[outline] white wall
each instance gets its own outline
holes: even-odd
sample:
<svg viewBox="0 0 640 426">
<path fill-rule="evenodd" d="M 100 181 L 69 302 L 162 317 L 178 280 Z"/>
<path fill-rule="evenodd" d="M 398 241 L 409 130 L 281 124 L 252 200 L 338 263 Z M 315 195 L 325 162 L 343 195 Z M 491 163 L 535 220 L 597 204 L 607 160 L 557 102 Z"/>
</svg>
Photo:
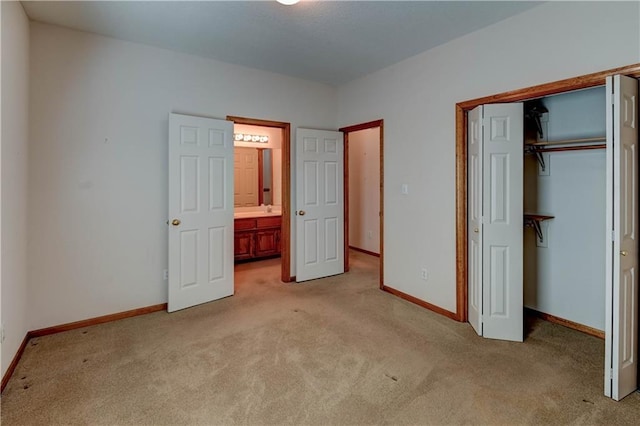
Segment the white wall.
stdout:
<svg viewBox="0 0 640 426">
<path fill-rule="evenodd" d="M 385 219 L 385 284 L 450 311 L 455 311 L 455 112 L 455 103 L 479 97 L 640 62 L 640 12 L 638 3 L 549 2 L 521 14 L 455 40 L 341 87 L 339 91 L 339 126 L 383 118 L 385 122 Z M 420 280 L 420 270 L 423 266 L 429 270 L 428 282 Z M 409 185 L 409 195 L 400 195 L 400 189 L 403 182 Z"/>
<path fill-rule="evenodd" d="M 526 176 L 537 180 L 537 209 L 528 209 L 555 217 L 543 224 L 548 227 L 547 248 L 537 248 L 533 229 L 525 229 L 524 250 L 524 302 L 527 307 L 601 330 L 605 329 L 605 239 L 606 235 L 605 216 L 605 150 L 552 152 L 550 156 L 550 176 L 537 176 L 537 163 L 533 157 L 527 157 L 525 162 Z"/>
<path fill-rule="evenodd" d="M 167 284 L 161 276 L 167 265 L 167 119 L 170 112 L 222 118 L 230 115 L 291 122 L 293 127 L 335 127 L 336 90 L 328 86 L 138 44 L 111 39 L 34 22 L 31 26 L 31 128 L 29 197 L 30 207 L 29 276 L 30 328 L 34 329 L 161 303 L 167 300 Z"/>
<path fill-rule="evenodd" d="M 1 82 L 2 103 L 1 110 L 1 203 L 2 208 L 1 229 L 1 320 L 5 328 L 6 339 L 2 344 L 1 369 L 3 376 L 16 353 L 29 328 L 27 316 L 27 196 L 28 174 L 27 168 L 28 150 L 29 38 L 29 23 L 20 2 L 1 2 L 1 49 L 2 53 Z"/>
<path fill-rule="evenodd" d="M 349 156 L 349 245 L 358 248 L 380 254 L 380 249 L 379 215 L 380 209 L 380 128 L 373 128 L 350 133 L 348 146 Z"/>
<path fill-rule="evenodd" d="M 605 272 L 606 240 L 605 207 L 606 187 L 605 150 L 587 150 L 583 151 L 550 152 L 545 162 L 548 175 L 539 175 L 536 158 L 529 154 L 525 159 L 525 193 L 524 206 L 525 212 L 539 213 L 554 216 L 553 220 L 545 221 L 547 247 L 536 247 L 535 232 L 531 229 L 525 229 L 524 253 L 524 298 L 525 306 L 601 330 L 605 328 Z M 604 86 L 545 98 L 541 101 L 549 111 L 543 125 L 545 139 L 552 141 L 575 138 L 604 137 L 606 132 L 606 92 Z"/>
</svg>

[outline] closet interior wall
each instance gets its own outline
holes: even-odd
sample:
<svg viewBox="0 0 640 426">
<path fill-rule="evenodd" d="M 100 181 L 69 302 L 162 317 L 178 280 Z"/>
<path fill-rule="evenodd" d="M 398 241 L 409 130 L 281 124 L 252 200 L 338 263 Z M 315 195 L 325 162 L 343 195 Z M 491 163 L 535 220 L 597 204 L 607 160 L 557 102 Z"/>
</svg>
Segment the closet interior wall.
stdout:
<svg viewBox="0 0 640 426">
<path fill-rule="evenodd" d="M 605 149 L 578 149 L 581 144 L 570 144 L 572 150 L 559 149 L 566 145 L 548 145 L 555 150 L 542 153 L 545 165 L 544 171 L 534 154 L 525 155 L 524 168 L 524 212 L 553 216 L 541 223 L 544 241 L 540 244 L 533 229 L 524 228 L 524 305 L 528 308 L 600 330 L 605 329 L 605 242 L 606 238 L 605 217 L 605 154 Z M 539 140 L 552 142 L 561 140 L 604 137 L 606 130 L 606 95 L 604 86 L 541 98 L 542 104 L 549 110 L 541 118 L 544 137 Z M 525 136 L 525 144 L 532 141 Z"/>
</svg>

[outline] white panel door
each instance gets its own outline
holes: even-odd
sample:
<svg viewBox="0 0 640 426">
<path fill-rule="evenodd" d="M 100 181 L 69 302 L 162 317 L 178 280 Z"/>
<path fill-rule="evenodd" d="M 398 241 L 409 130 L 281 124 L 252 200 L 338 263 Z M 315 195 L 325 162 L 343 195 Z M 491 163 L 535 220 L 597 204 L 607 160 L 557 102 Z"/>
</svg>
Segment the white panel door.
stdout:
<svg viewBox="0 0 640 426">
<path fill-rule="evenodd" d="M 344 207 L 343 186 L 344 176 L 343 137 L 341 132 L 297 128 L 296 140 L 296 281 L 304 281 L 344 273 Z"/>
<path fill-rule="evenodd" d="M 234 150 L 234 206 L 238 207 L 259 206 L 259 196 L 258 192 L 259 180 L 259 171 L 258 158 L 259 152 L 257 148 L 243 147 L 236 147 Z"/>
<path fill-rule="evenodd" d="M 638 198 L 638 83 L 635 79 L 619 75 L 607 78 L 607 188 L 607 238 L 611 252 L 607 259 L 606 313 L 605 338 L 605 394 L 616 400 L 620 400 L 637 389 L 638 351 Z"/>
<path fill-rule="evenodd" d="M 483 106 L 479 106 L 468 113 L 468 155 L 467 162 L 468 184 L 468 222 L 467 226 L 468 238 L 468 317 L 470 323 L 478 334 L 482 337 L 482 213 L 482 154 L 483 150 L 482 143 L 482 116 Z"/>
<path fill-rule="evenodd" d="M 168 312 L 174 311 L 232 295 L 234 291 L 233 249 L 234 239 L 233 215 L 234 211 L 233 194 L 233 122 L 175 114 L 170 114 L 169 121 L 169 275 Z"/>
<path fill-rule="evenodd" d="M 492 104 L 483 106 L 482 205 L 482 332 L 484 337 L 504 340 L 523 341 L 523 106 L 520 102 L 507 104 Z"/>
</svg>

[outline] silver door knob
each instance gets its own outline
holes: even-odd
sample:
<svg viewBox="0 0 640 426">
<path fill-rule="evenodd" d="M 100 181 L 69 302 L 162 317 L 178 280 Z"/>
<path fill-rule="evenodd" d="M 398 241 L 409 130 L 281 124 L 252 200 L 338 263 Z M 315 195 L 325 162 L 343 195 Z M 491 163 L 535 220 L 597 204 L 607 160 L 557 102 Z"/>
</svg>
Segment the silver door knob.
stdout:
<svg viewBox="0 0 640 426">
<path fill-rule="evenodd" d="M 619 253 L 623 256 L 627 256 L 627 251 L 623 250 Z"/>
<path fill-rule="evenodd" d="M 300 210 L 299 213 L 300 216 L 303 216 L 307 213 L 303 210 Z"/>
<path fill-rule="evenodd" d="M 479 231 L 479 228 L 474 228 L 473 232 L 476 233 L 480 232 Z"/>
</svg>

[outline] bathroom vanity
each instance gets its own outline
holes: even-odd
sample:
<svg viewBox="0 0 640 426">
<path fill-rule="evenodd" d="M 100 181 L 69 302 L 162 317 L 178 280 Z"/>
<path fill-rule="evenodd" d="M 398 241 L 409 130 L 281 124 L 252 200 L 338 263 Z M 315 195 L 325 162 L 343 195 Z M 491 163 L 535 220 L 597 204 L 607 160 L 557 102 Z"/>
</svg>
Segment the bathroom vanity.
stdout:
<svg viewBox="0 0 640 426">
<path fill-rule="evenodd" d="M 277 212 L 243 212 L 234 214 L 234 257 L 235 261 L 239 261 L 279 256 L 281 252 L 280 244 L 281 232 L 281 213 Z"/>
</svg>

